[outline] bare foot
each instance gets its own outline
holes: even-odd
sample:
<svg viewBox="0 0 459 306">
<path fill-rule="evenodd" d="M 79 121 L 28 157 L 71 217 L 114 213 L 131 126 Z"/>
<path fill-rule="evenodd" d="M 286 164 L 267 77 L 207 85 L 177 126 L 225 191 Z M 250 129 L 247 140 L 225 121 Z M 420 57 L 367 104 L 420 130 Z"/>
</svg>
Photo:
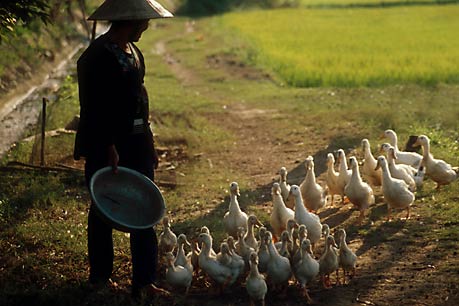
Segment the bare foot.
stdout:
<svg viewBox="0 0 459 306">
<path fill-rule="evenodd" d="M 150 298 L 158 296 L 163 297 L 167 297 L 172 296 L 170 292 L 153 284 L 149 284 L 141 288 L 133 288 L 132 293 L 133 297 L 136 298 L 140 298 L 143 296 Z"/>
</svg>

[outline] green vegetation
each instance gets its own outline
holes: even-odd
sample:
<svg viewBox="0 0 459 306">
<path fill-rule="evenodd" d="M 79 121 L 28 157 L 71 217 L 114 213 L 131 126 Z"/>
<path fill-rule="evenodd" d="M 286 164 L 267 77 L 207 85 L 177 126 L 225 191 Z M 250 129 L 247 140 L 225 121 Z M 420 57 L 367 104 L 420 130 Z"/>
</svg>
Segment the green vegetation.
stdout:
<svg viewBox="0 0 459 306">
<path fill-rule="evenodd" d="M 5 0 L 0 7 L 0 43 L 8 31 L 14 31 L 18 24 L 26 24 L 32 20 L 36 19 L 40 19 L 45 22 L 48 21 L 49 16 L 47 12 L 49 8 L 47 2 L 40 0 L 33 0 L 11 1 Z"/>
<path fill-rule="evenodd" d="M 89 28 L 85 21 L 83 11 L 87 9 L 93 11 L 95 0 L 76 0 L 68 1 L 54 0 L 50 1 L 32 0 L 11 1 L 7 0 L 0 5 L 0 16 L 2 20 L 0 24 L 0 69 L 0 95 L 6 94 L 26 80 L 35 78 L 42 73 L 40 69 L 45 69 L 46 64 L 53 65 L 79 43 L 89 36 Z M 65 52 L 56 52 L 56 50 L 65 50 Z M 0 105 L 4 101 L 0 100 Z"/>
<path fill-rule="evenodd" d="M 331 86 L 347 87 L 360 86 L 376 86 L 412 83 L 426 85 L 433 85 L 441 83 L 457 83 L 459 79 L 459 43 L 455 36 L 459 29 L 459 21 L 456 17 L 459 13 L 459 5 L 447 6 L 405 7 L 386 9 L 328 9 L 324 10 L 302 9 L 290 9 L 226 14 L 221 17 L 222 24 L 239 33 L 253 50 L 249 60 L 278 74 L 290 85 L 302 87 Z"/>
<path fill-rule="evenodd" d="M 383 7 L 402 6 L 425 5 L 445 4 L 450 3 L 458 3 L 458 0 L 300 0 L 300 4 L 305 7 L 316 8 L 322 8 L 355 7 Z"/>
<path fill-rule="evenodd" d="M 243 10 L 249 8 L 253 8 L 257 9 L 262 8 L 299 7 L 301 0 L 221 0 L 217 1 L 211 0 L 178 0 L 178 7 L 177 12 L 179 15 L 194 16 L 206 16 L 224 13 L 233 10 Z"/>
</svg>

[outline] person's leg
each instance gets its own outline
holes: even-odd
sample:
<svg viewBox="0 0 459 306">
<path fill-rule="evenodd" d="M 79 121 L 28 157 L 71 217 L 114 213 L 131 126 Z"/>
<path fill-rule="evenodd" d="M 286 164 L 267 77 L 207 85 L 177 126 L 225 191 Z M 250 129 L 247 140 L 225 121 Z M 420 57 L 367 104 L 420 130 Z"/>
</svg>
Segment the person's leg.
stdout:
<svg viewBox="0 0 459 306">
<path fill-rule="evenodd" d="M 103 221 L 95 210 L 94 204 L 91 204 L 91 206 L 88 217 L 88 250 L 90 270 L 89 281 L 94 284 L 108 282 L 113 269 L 113 262 L 114 256 L 112 234 L 112 228 Z"/>
<path fill-rule="evenodd" d="M 158 294 L 168 295 L 168 292 L 154 285 L 156 279 L 156 275 L 158 263 L 158 243 L 156 234 L 153 227 L 148 229 L 131 232 L 130 237 L 131 251 L 133 271 L 132 276 L 132 293 L 134 297 L 138 297 L 145 288 L 147 295 Z M 153 147 L 152 141 L 149 135 L 140 134 L 130 138 L 120 145 L 118 151 L 120 158 L 119 165 L 138 171 L 152 180 L 154 180 Z"/>
<path fill-rule="evenodd" d="M 156 278 L 156 272 L 158 257 L 158 246 L 156 234 L 153 228 L 149 228 L 144 230 L 138 230 L 131 233 L 130 238 L 133 272 L 132 278 L 133 282 L 133 287 L 138 288 L 144 287 L 145 285 L 152 284 Z"/>
<path fill-rule="evenodd" d="M 90 271 L 89 281 L 93 284 L 107 283 L 110 277 L 113 269 L 114 252 L 113 248 L 112 227 L 105 222 L 100 216 L 94 203 L 92 201 L 91 204 L 88 216 L 88 252 Z M 87 158 L 85 165 L 85 174 L 86 184 L 89 191 L 89 185 L 92 175 L 99 169 L 103 167 L 104 163 L 101 158 Z"/>
</svg>

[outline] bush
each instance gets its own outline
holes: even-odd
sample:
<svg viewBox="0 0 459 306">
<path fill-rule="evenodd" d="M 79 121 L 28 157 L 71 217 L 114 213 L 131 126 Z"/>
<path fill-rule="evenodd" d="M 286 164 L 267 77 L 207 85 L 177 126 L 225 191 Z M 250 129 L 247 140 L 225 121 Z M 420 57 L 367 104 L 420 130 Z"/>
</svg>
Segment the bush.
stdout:
<svg viewBox="0 0 459 306">
<path fill-rule="evenodd" d="M 301 1 L 299 0 L 184 0 L 183 3 L 177 11 L 177 13 L 182 14 L 196 16 L 202 16 L 218 14 L 237 8 L 254 7 L 270 8 L 285 7 L 298 7 Z"/>
</svg>

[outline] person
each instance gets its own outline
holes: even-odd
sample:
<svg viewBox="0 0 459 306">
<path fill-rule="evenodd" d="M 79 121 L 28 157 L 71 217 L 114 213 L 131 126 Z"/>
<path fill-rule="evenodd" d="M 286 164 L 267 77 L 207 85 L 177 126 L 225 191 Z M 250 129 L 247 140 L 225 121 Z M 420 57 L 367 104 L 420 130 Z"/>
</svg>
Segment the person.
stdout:
<svg viewBox="0 0 459 306">
<path fill-rule="evenodd" d="M 148 95 L 143 83 L 145 72 L 144 56 L 134 43 L 139 41 L 143 32 L 148 28 L 149 20 L 154 18 L 173 17 L 170 13 L 154 0 L 107 0 L 87 19 L 92 20 L 107 20 L 111 22 L 109 30 L 94 40 L 78 59 L 77 68 L 80 108 L 80 119 L 75 140 L 74 155 L 75 160 L 85 157 L 85 176 L 87 188 L 93 174 L 102 167 L 111 166 L 116 173 L 119 166 L 124 166 L 138 171 L 153 180 L 154 170 L 158 164 L 158 158 L 154 148 L 153 135 L 148 123 L 149 113 Z M 130 244 L 132 263 L 132 294 L 137 297 L 144 292 L 151 294 L 164 294 L 168 292 L 155 285 L 158 256 L 158 243 L 154 227 L 143 230 L 132 231 L 130 235 Z M 100 217 L 92 201 L 88 216 L 88 231 L 89 282 L 95 285 L 108 284 L 112 273 L 114 256 L 112 232 L 113 228 Z"/>
</svg>

